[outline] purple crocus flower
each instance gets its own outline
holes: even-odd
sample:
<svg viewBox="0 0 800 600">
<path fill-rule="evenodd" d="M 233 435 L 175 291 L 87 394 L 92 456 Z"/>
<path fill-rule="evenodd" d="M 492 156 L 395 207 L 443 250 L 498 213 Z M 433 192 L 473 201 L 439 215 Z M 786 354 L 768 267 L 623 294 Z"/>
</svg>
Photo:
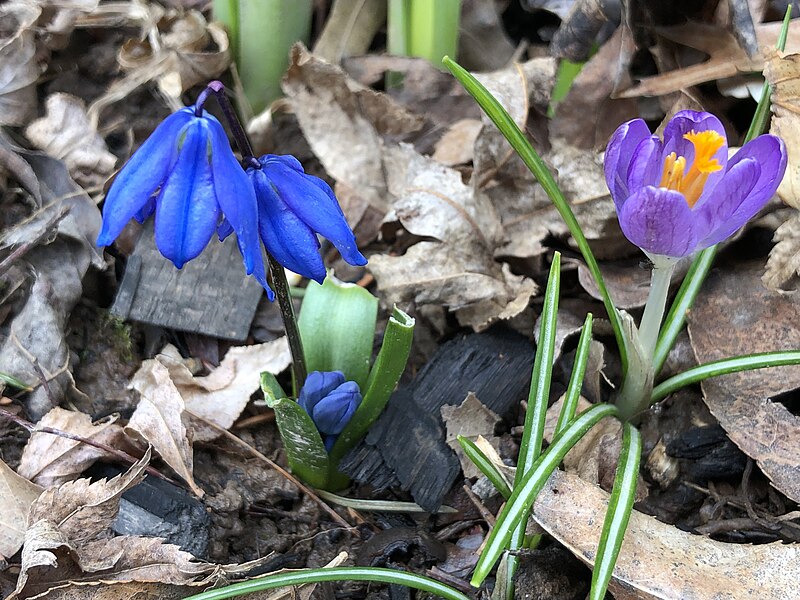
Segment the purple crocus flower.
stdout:
<svg viewBox="0 0 800 600">
<path fill-rule="evenodd" d="M 353 381 L 346 381 L 343 373 L 339 371 L 326 372 L 314 371 L 309 373 L 298 397 L 298 403 L 311 417 L 315 425 L 322 436 L 326 449 L 331 450 L 338 436 L 344 429 L 351 419 L 361 402 L 362 398 L 358 384 Z"/>
<path fill-rule="evenodd" d="M 763 135 L 747 143 L 729 160 L 725 131 L 717 117 L 707 112 L 687 111 L 678 112 L 665 127 L 663 141 L 651 133 L 643 120 L 635 119 L 620 126 L 609 141 L 605 157 L 605 177 L 616 207 L 621 228 L 626 237 L 648 254 L 679 258 L 687 256 L 716 244 L 731 236 L 759 211 L 775 193 L 787 167 L 787 152 L 781 139 L 771 135 Z"/>
</svg>

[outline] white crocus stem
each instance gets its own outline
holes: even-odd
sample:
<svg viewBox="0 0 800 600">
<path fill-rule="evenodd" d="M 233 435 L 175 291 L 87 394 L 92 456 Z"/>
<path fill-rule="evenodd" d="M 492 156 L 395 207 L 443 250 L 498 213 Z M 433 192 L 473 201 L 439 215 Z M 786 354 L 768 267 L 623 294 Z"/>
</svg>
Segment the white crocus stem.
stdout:
<svg viewBox="0 0 800 600">
<path fill-rule="evenodd" d="M 653 257 L 653 268 L 651 276 L 651 285 L 647 301 L 639 328 L 639 338 L 645 356 L 652 358 L 655 349 L 663 318 L 672 274 L 678 261 L 670 257 Z"/>
</svg>

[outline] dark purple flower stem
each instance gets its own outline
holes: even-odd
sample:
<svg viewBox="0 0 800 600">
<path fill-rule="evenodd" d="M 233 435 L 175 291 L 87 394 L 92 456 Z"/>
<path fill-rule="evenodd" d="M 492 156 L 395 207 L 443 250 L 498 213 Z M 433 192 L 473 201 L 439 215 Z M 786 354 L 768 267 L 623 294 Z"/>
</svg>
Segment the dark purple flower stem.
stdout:
<svg viewBox="0 0 800 600">
<path fill-rule="evenodd" d="M 294 381 L 297 390 L 301 389 L 305 381 L 307 374 L 305 355 L 288 283 L 283 266 L 278 263 L 270 253 L 266 252 L 269 269 L 269 283 L 275 292 L 279 306 L 292 357 L 292 369 Z M 225 93 L 225 86 L 220 82 L 215 80 L 209 83 L 198 97 L 195 106 L 196 113 L 202 113 L 202 106 L 212 92 L 220 107 L 232 133 L 233 137 L 242 156 L 242 162 L 245 168 L 251 167 L 260 169 L 261 165 L 254 154 L 252 145 L 230 101 Z"/>
</svg>

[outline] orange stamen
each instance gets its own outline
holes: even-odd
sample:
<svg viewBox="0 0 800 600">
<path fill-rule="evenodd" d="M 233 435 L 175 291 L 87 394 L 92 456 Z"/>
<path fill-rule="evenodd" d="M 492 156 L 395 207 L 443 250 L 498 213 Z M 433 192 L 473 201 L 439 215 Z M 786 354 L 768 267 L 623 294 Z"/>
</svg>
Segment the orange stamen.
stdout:
<svg viewBox="0 0 800 600">
<path fill-rule="evenodd" d="M 664 163 L 660 187 L 677 191 L 683 194 L 689 206 L 693 207 L 701 195 L 708 177 L 711 173 L 719 171 L 722 167 L 714 156 L 719 149 L 724 145 L 725 139 L 715 131 L 709 130 L 700 132 L 691 131 L 683 136 L 694 145 L 694 160 L 686 172 L 686 157 L 677 157 L 674 152 L 667 156 Z"/>
</svg>

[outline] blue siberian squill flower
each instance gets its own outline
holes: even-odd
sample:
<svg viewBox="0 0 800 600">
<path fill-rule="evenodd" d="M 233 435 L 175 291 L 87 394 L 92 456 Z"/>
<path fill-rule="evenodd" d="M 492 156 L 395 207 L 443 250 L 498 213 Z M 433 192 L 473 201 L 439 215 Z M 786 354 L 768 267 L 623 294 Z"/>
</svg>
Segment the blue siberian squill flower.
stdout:
<svg viewBox="0 0 800 600">
<path fill-rule="evenodd" d="M 179 269 L 187 262 L 200 254 L 219 227 L 235 232 L 247 275 L 251 274 L 265 287 L 272 300 L 272 292 L 267 285 L 257 226 L 258 211 L 254 191 L 244 171 L 234 157 L 222 125 L 211 115 L 195 107 L 185 107 L 166 118 L 120 170 L 105 198 L 102 229 L 96 242 L 98 246 L 107 246 L 114 241 L 131 218 L 143 222 L 155 212 L 155 242 L 159 251 Z"/>
<path fill-rule="evenodd" d="M 292 271 L 321 284 L 327 274 L 319 250 L 318 234 L 329 240 L 338 250 L 346 262 L 358 266 L 366 265 L 367 260 L 357 248 L 355 236 L 347 223 L 333 191 L 323 180 L 305 173 L 299 161 L 292 156 L 263 155 L 246 170 L 255 191 L 258 205 L 258 225 L 261 238 L 268 252 L 282 265 Z"/>
<path fill-rule="evenodd" d="M 361 402 L 362 398 L 358 384 L 353 381 L 346 381 L 343 373 L 339 371 L 326 372 L 314 371 L 309 373 L 298 397 L 298 403 L 311 417 L 322 437 L 327 451 L 331 450 L 338 436 L 344 429 L 351 419 Z"/>
<path fill-rule="evenodd" d="M 635 119 L 620 126 L 609 141 L 605 157 L 605 177 L 615 203 L 621 228 L 626 237 L 648 254 L 679 258 L 690 255 L 727 239 L 756 214 L 775 193 L 787 167 L 787 152 L 781 139 L 771 135 L 762 135 L 747 143 L 729 160 L 724 128 L 718 119 L 709 112 L 679 111 L 666 125 L 663 141 L 651 133 L 643 120 Z"/>
</svg>

